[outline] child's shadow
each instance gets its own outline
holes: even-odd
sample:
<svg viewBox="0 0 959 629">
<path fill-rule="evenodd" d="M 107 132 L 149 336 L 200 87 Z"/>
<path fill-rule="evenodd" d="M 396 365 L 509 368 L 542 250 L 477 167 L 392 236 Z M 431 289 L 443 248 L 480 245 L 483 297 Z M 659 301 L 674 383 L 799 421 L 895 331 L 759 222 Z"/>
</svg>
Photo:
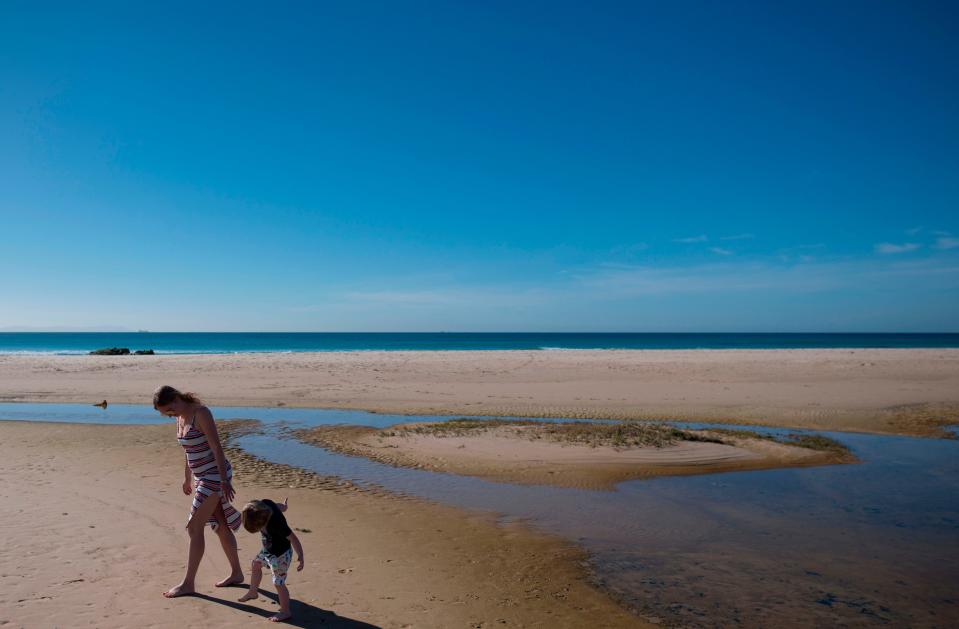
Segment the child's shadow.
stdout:
<svg viewBox="0 0 959 629">
<path fill-rule="evenodd" d="M 297 627 L 307 628 L 321 626 L 332 629 L 381 629 L 375 625 L 339 616 L 335 613 L 303 602 L 296 599 L 291 599 L 290 604 L 292 618 L 276 624 Z M 258 615 L 266 618 L 275 614 L 278 608 L 271 610 L 230 599 L 223 599 L 200 593 L 194 593 L 192 596 L 227 606 L 239 610 Z M 277 602 L 277 595 L 273 592 L 258 589 L 260 595 Z M 225 591 L 238 591 L 240 588 L 226 588 Z"/>
</svg>

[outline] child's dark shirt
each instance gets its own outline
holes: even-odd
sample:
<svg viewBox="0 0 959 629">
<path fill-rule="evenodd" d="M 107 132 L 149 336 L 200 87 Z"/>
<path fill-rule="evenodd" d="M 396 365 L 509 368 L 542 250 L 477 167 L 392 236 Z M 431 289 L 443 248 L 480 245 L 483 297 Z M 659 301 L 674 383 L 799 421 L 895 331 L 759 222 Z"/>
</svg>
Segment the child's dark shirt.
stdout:
<svg viewBox="0 0 959 629">
<path fill-rule="evenodd" d="M 271 516 L 266 526 L 261 530 L 262 544 L 264 551 L 273 556 L 280 556 L 287 552 L 291 547 L 288 538 L 292 533 L 283 514 L 279 509 L 276 503 L 268 499 L 263 499 L 262 502 L 269 506 L 272 512 Z"/>
</svg>

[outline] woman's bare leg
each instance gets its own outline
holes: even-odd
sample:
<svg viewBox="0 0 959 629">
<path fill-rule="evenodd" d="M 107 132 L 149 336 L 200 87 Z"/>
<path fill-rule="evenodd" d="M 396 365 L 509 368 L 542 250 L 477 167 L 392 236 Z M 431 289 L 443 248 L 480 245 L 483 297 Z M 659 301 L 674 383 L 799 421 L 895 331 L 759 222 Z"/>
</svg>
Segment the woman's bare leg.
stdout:
<svg viewBox="0 0 959 629">
<path fill-rule="evenodd" d="M 195 592 L 195 577 L 205 549 L 204 530 L 207 521 L 213 513 L 215 508 L 219 505 L 219 497 L 215 494 L 206 498 L 192 516 L 186 528 L 190 538 L 188 561 L 186 573 L 180 584 L 163 593 L 164 597 L 171 598 Z"/>
<path fill-rule="evenodd" d="M 223 587 L 231 585 L 243 583 L 243 571 L 238 557 L 237 546 L 237 542 L 234 534 L 228 525 L 225 516 L 221 503 L 218 503 L 214 511 L 214 515 L 218 524 L 216 531 L 221 543 L 221 545 L 231 566 L 231 574 L 226 578 L 216 583 L 215 587 Z"/>
</svg>

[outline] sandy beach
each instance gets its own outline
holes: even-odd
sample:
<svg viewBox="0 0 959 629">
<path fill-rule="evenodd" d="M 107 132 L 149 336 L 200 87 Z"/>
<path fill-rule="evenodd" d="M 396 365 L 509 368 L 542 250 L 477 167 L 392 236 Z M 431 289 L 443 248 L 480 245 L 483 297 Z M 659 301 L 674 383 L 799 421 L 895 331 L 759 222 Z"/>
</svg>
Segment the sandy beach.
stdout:
<svg viewBox="0 0 959 629">
<path fill-rule="evenodd" d="M 182 576 L 188 540 L 183 528 L 190 500 L 180 492 L 183 458 L 170 426 L 111 426 L 13 422 L 0 422 L 0 496 L 12 509 L 0 524 L 5 543 L 0 553 L 0 625 L 16 627 L 155 627 L 264 625 L 266 614 L 276 612 L 268 577 L 259 601 L 236 603 L 244 589 L 212 587 L 230 569 L 214 534 L 207 532 L 207 550 L 198 575 L 199 596 L 168 600 L 159 594 Z M 525 530 L 521 525 L 499 526 L 492 520 L 426 502 L 363 491 L 346 484 L 275 466 L 230 452 L 236 470 L 237 504 L 256 497 L 290 498 L 289 523 L 299 530 L 307 560 L 306 570 L 290 575 L 295 627 L 481 627 L 504 626 L 553 627 L 632 627 L 645 625 L 586 582 L 582 552 L 567 543 Z M 239 530 L 240 557 L 246 565 L 259 548 L 259 538 Z"/>
<path fill-rule="evenodd" d="M 0 401 L 147 403 L 154 387 L 164 382 L 199 392 L 211 405 L 334 407 L 399 413 L 550 416 L 643 419 L 678 418 L 836 430 L 933 436 L 959 416 L 959 350 L 369 352 L 158 356 L 0 356 Z M 214 589 L 211 582 L 226 575 L 227 563 L 211 534 L 199 576 L 201 596 L 169 601 L 159 593 L 180 579 L 187 547 L 183 526 L 189 502 L 179 489 L 183 459 L 170 426 L 109 426 L 0 421 L 0 464 L 3 498 L 15 505 L 16 516 L 0 523 L 5 538 L 0 579 L 0 624 L 28 627 L 67 626 L 129 627 L 260 622 L 275 606 L 268 597 L 244 605 L 235 601 L 243 591 Z M 239 504 L 251 498 L 291 496 L 291 524 L 302 529 L 308 569 L 290 580 L 297 626 L 366 627 L 643 626 L 644 620 L 617 605 L 607 593 L 591 584 L 584 552 L 567 542 L 471 512 L 354 486 L 347 482 L 261 461 L 232 448 Z M 558 470 L 529 467 L 530 452 L 495 440 L 469 444 L 426 441 L 403 453 L 412 465 L 515 482 L 540 482 Z M 824 461 L 756 461 L 757 452 L 713 444 L 685 444 L 674 450 L 637 452 L 635 464 L 704 470 L 813 464 Z M 606 469 L 593 479 L 581 469 L 558 485 L 577 487 L 607 487 L 623 470 Z M 255 537 L 240 533 L 241 557 L 247 562 L 259 545 Z M 583 463 L 581 450 L 562 448 L 559 465 Z M 513 458 L 511 472 L 490 468 L 489 456 Z M 473 466 L 471 470 L 437 467 L 437 460 Z M 556 461 L 556 449 L 532 456 Z M 24 564 L 24 548 L 34 548 Z"/>
<path fill-rule="evenodd" d="M 346 408 L 405 414 L 460 414 L 494 416 L 700 420 L 830 430 L 941 436 L 941 425 L 959 422 L 959 349 L 806 349 L 800 350 L 627 350 L 371 352 L 341 352 L 270 354 L 119 356 L 0 356 L 0 401 L 146 403 L 153 388 L 166 383 L 200 392 L 210 404 Z"/>
</svg>

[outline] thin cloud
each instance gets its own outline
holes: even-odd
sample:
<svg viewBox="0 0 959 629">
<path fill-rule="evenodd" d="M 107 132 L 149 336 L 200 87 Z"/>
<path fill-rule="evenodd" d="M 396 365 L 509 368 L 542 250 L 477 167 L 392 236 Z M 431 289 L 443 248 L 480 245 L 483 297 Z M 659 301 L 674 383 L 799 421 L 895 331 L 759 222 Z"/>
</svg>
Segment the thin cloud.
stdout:
<svg viewBox="0 0 959 629">
<path fill-rule="evenodd" d="M 511 307 L 521 306 L 526 307 L 544 304 L 552 300 L 555 295 L 554 289 L 505 283 L 480 285 L 465 288 L 449 286 L 429 290 L 409 289 L 355 291 L 344 293 L 338 302 L 342 305 L 376 306 L 402 308 L 442 308 Z"/>
<path fill-rule="evenodd" d="M 623 255 L 627 256 L 647 250 L 650 246 L 645 242 L 639 242 L 628 245 L 618 245 L 609 250 L 609 254 L 613 256 L 618 256 Z"/>
<path fill-rule="evenodd" d="M 358 291 L 350 292 L 345 295 L 347 300 L 397 305 L 401 304 L 434 305 L 464 303 L 469 303 L 472 296 L 469 291 L 461 290 L 452 291 L 448 290 L 380 290 L 378 291 Z"/>
<path fill-rule="evenodd" d="M 708 237 L 705 234 L 696 236 L 674 239 L 673 242 L 682 243 L 695 243 L 704 242 L 708 241 Z"/>
<path fill-rule="evenodd" d="M 753 260 L 744 261 L 731 257 L 693 266 L 663 266 L 602 263 L 577 269 L 548 285 L 509 282 L 465 286 L 449 283 L 428 288 L 405 286 L 373 286 L 366 290 L 330 294 L 326 302 L 295 309 L 316 325 L 316 321 L 349 322 L 354 328 L 359 325 L 381 329 L 384 321 L 416 329 L 436 328 L 436 321 L 456 323 L 460 327 L 476 329 L 515 325 L 515 317 L 523 315 L 546 318 L 557 311 L 578 312 L 577 316 L 589 317 L 600 305 L 662 297 L 683 296 L 707 298 L 722 294 L 787 295 L 797 296 L 871 287 L 891 288 L 924 286 L 947 292 L 959 287 L 959 260 L 950 251 L 931 258 L 865 258 L 780 264 Z"/>
<path fill-rule="evenodd" d="M 719 247 L 712 247 L 708 249 L 713 253 L 718 255 L 727 256 L 733 255 L 734 252 L 731 250 Z"/>
<path fill-rule="evenodd" d="M 896 254 L 914 251 L 920 248 L 922 245 L 915 243 L 905 243 L 901 244 L 887 243 L 879 243 L 875 245 L 875 252 L 882 254 Z"/>
<path fill-rule="evenodd" d="M 744 233 L 740 234 L 733 235 L 720 237 L 720 240 L 725 241 L 730 241 L 750 239 L 754 238 L 754 235 L 750 233 Z"/>
<path fill-rule="evenodd" d="M 793 262 L 797 260 L 801 262 L 808 262 L 813 260 L 813 256 L 800 252 L 823 249 L 827 246 L 823 243 L 804 243 L 797 245 L 777 250 L 776 257 L 783 262 Z"/>
<path fill-rule="evenodd" d="M 934 248 L 944 250 L 953 249 L 959 247 L 959 238 L 952 237 L 948 237 L 944 236 L 937 239 Z"/>
<path fill-rule="evenodd" d="M 906 230 L 905 231 L 906 234 L 912 236 L 916 235 L 921 232 L 923 228 L 921 226 L 917 226 Z"/>
<path fill-rule="evenodd" d="M 899 260 L 878 263 L 867 259 L 828 261 L 805 260 L 800 264 L 779 265 L 760 262 L 738 262 L 732 260 L 690 267 L 621 266 L 617 268 L 597 268 L 574 277 L 580 288 L 575 291 L 584 297 L 613 299 L 665 294 L 707 294 L 717 292 L 785 291 L 796 292 L 814 292 L 834 290 L 892 281 L 896 278 L 923 278 L 946 277 L 959 279 L 959 265 L 953 260 L 933 259 Z"/>
</svg>

